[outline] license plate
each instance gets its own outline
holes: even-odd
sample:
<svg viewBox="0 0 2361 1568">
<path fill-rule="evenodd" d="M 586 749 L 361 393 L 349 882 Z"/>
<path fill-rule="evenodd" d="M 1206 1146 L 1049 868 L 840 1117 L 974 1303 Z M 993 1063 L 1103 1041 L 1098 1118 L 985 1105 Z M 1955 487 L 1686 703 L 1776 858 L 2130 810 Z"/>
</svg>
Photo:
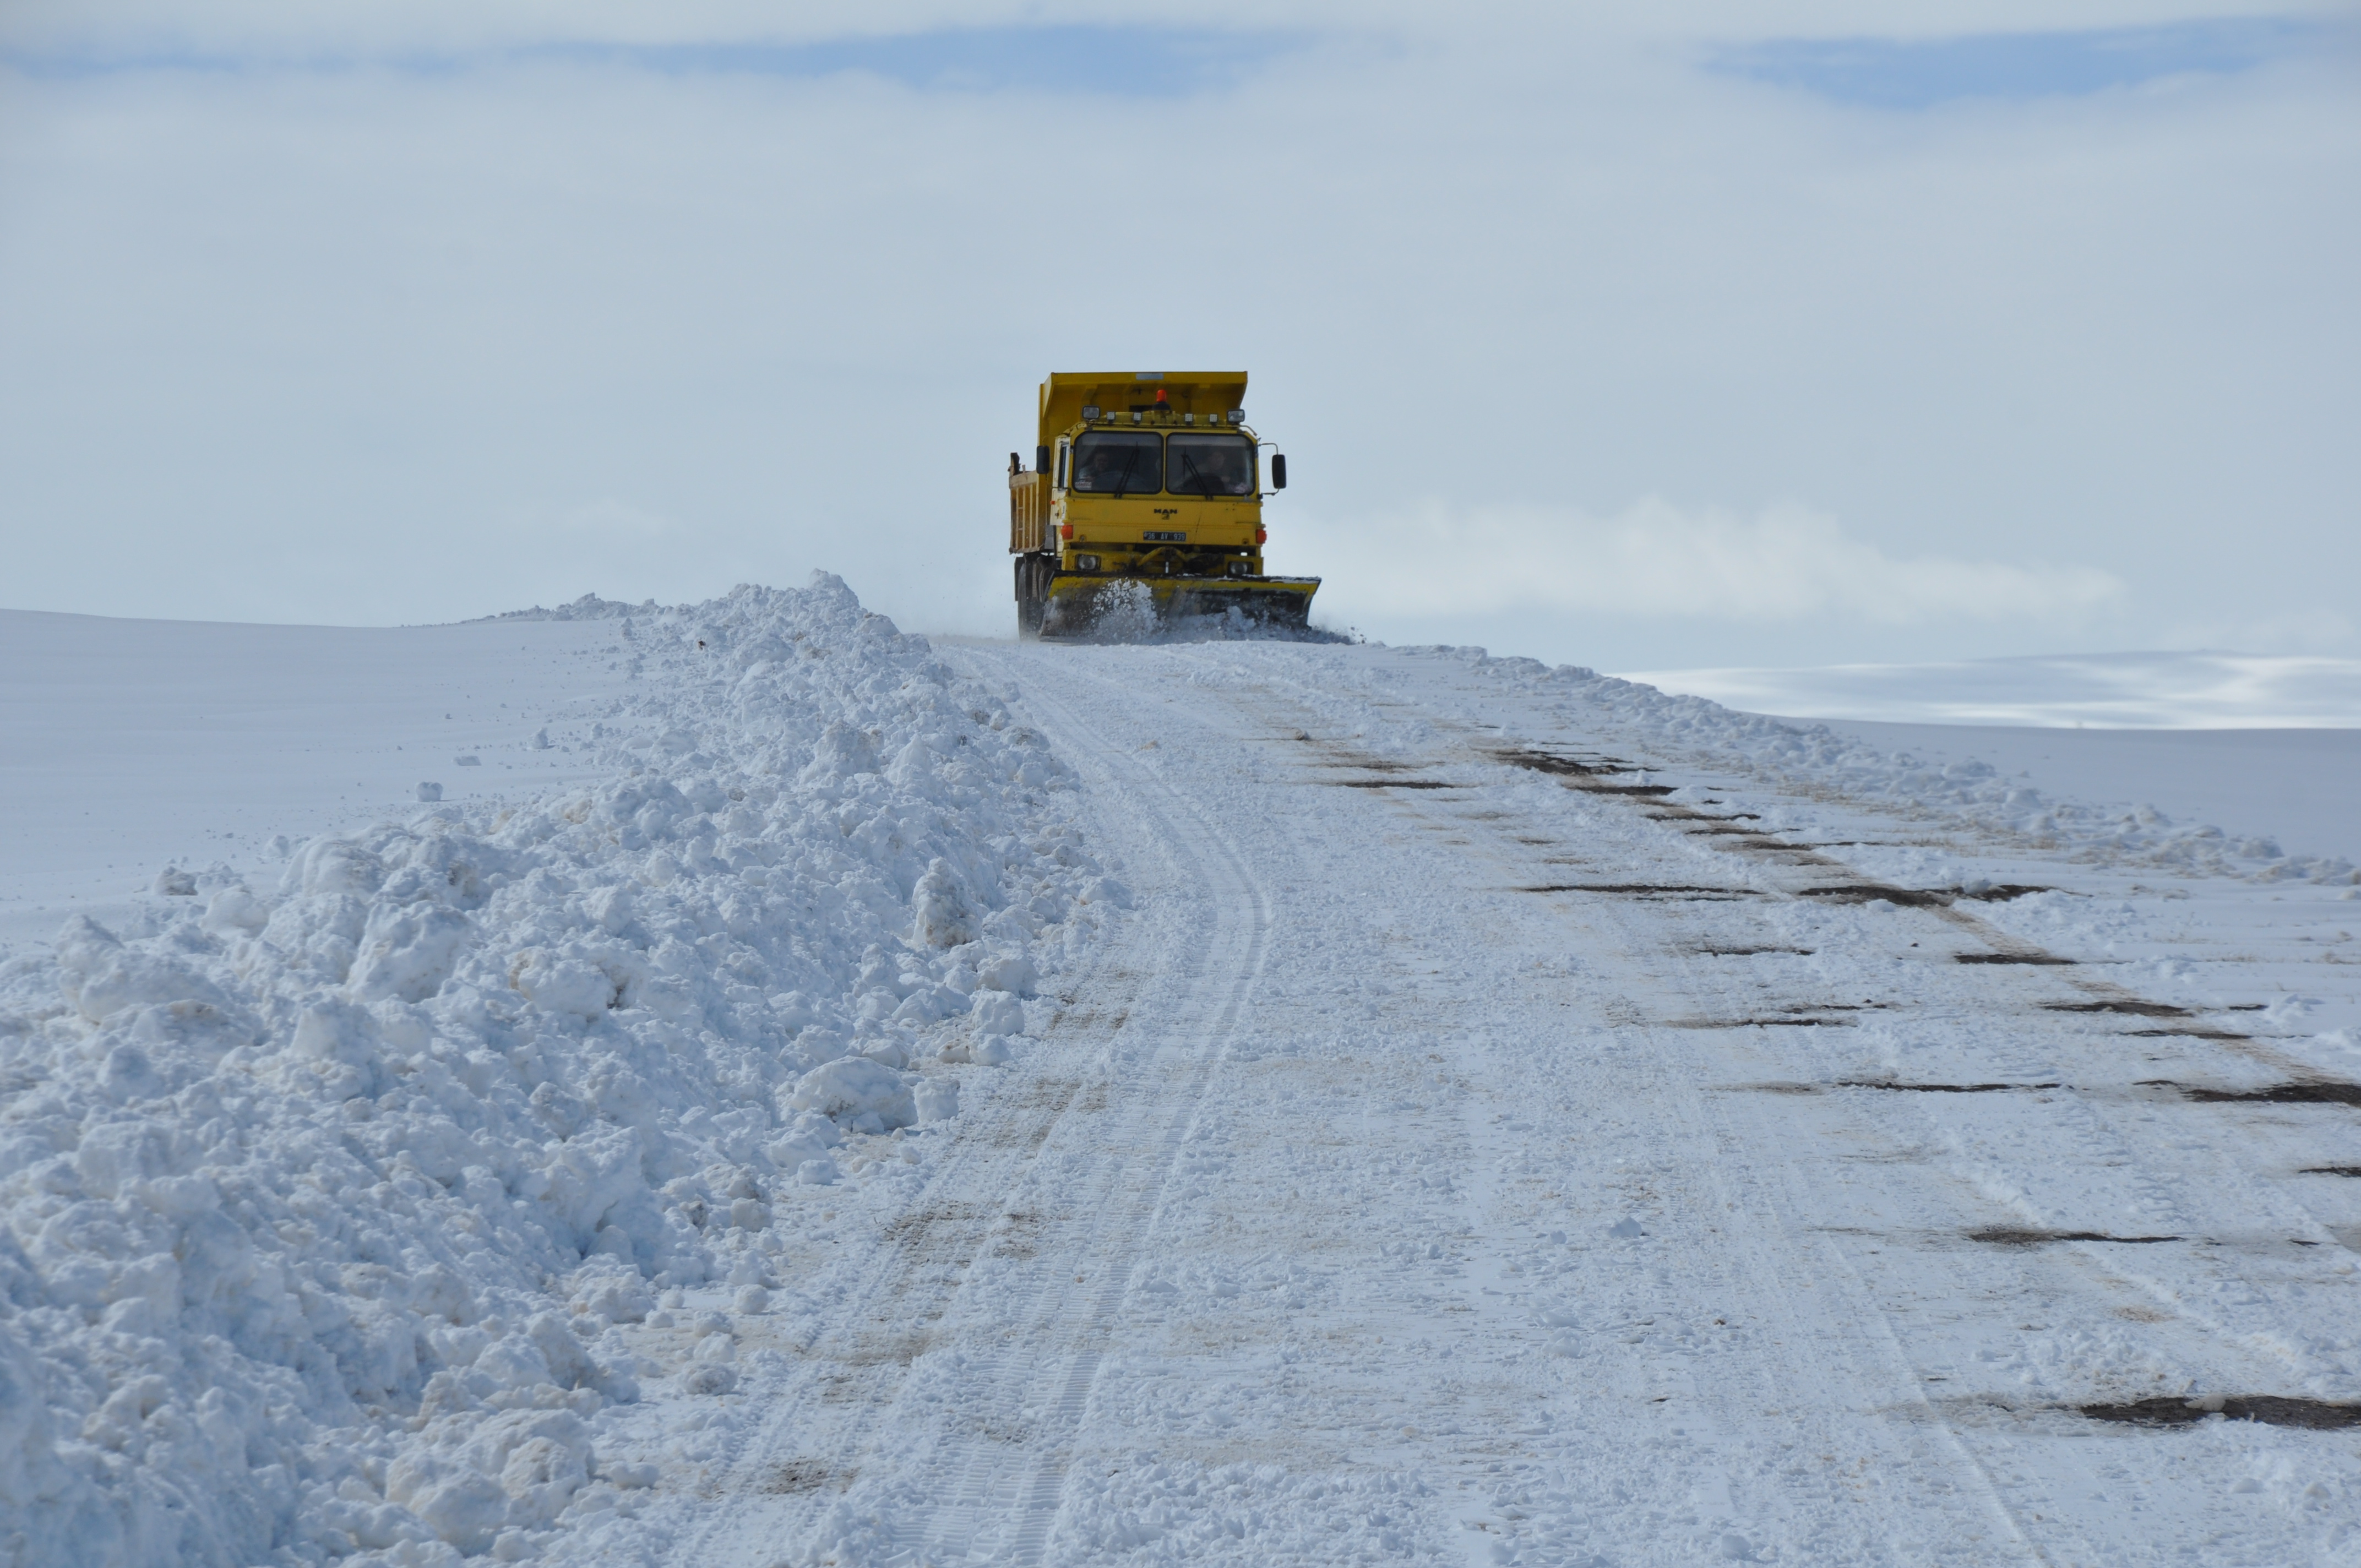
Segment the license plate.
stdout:
<svg viewBox="0 0 2361 1568">
<path fill-rule="evenodd" d="M 1184 532 L 1145 531 L 1143 534 L 1144 541 L 1164 543 L 1185 543 L 1186 535 Z"/>
</svg>

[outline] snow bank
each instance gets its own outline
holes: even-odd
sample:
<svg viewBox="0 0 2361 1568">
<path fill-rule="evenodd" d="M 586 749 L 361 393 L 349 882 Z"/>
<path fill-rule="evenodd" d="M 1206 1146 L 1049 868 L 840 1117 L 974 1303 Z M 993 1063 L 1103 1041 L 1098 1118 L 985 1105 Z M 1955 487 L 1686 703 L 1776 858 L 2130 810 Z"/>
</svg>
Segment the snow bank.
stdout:
<svg viewBox="0 0 2361 1568">
<path fill-rule="evenodd" d="M 2212 826 L 2177 822 L 2150 805 L 2124 811 L 2056 798 L 1978 760 L 1939 763 L 1873 747 L 1817 724 L 1799 725 L 1728 708 L 1703 697 L 1675 695 L 1576 666 L 1551 667 L 1525 658 L 1491 659 L 1481 648 L 1403 650 L 1466 660 L 1487 675 L 1534 688 L 1555 688 L 1581 700 L 1590 723 L 1602 714 L 1632 735 L 1634 745 L 1682 747 L 1718 762 L 1751 767 L 1763 775 L 1807 780 L 1845 796 L 1961 820 L 1984 830 L 2015 836 L 2093 861 L 2142 865 L 2190 873 L 2343 883 L 2361 882 L 2361 872 L 2345 859 L 2287 853 L 2270 838 L 2235 836 Z"/>
<path fill-rule="evenodd" d="M 1028 990 L 1088 924 L 1066 917 L 1108 887 L 1064 825 L 1063 766 L 993 697 L 822 575 L 802 592 L 747 588 L 685 610 L 566 606 L 622 620 L 644 695 L 616 704 L 600 727 L 604 783 L 492 807 L 433 806 L 404 822 L 300 845 L 272 882 L 217 869 L 164 888 L 132 922 L 70 921 L 52 950 L 0 968 L 0 1561 L 15 1563 L 445 1563 L 483 1551 L 507 1557 L 644 1478 L 604 1472 L 592 1438 L 602 1406 L 636 1398 L 642 1369 L 608 1328 L 645 1317 L 662 1288 L 724 1280 L 759 1296 L 776 1249 L 767 1198 L 783 1180 L 838 1179 L 829 1150 L 957 1113 L 956 1061 L 1006 1059 Z"/>
</svg>

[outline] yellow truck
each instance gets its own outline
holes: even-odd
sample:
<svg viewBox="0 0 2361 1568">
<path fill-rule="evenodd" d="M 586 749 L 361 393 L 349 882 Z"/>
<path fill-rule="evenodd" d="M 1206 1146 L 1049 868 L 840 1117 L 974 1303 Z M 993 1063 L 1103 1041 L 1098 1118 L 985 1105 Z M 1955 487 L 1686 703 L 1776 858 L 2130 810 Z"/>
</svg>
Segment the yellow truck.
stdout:
<svg viewBox="0 0 2361 1568">
<path fill-rule="evenodd" d="M 1256 624 L 1303 627 L 1319 578 L 1263 576 L 1263 444 L 1244 420 L 1246 373 L 1053 373 L 1039 388 L 1038 437 L 1032 468 L 1010 454 L 1010 540 L 1020 636 L 1071 636 L 1110 626 L 1145 630 L 1148 611 L 1159 624 L 1191 616 L 1240 617 Z M 1270 490 L 1286 488 L 1286 458 L 1273 454 L 1268 466 Z"/>
</svg>

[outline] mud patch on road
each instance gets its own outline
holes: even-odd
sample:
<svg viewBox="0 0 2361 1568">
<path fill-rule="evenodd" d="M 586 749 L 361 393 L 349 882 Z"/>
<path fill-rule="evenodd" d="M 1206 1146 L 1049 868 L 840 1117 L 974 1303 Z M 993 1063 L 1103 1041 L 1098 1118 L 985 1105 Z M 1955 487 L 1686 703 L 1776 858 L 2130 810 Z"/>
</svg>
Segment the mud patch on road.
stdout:
<svg viewBox="0 0 2361 1568">
<path fill-rule="evenodd" d="M 1473 786 L 1443 781 L 1399 778 L 1381 778 L 1369 780 L 1340 780 L 1323 781 L 1334 787 L 1360 789 L 1399 789 L 1420 790 L 1463 789 Z"/>
<path fill-rule="evenodd" d="M 2361 1179 L 2361 1165 L 2337 1165 L 2309 1168 L 2303 1168 L 2300 1173 L 2330 1175 L 2344 1178 Z"/>
<path fill-rule="evenodd" d="M 2084 1002 L 2053 1002 L 2041 1004 L 2046 1011 L 2073 1014 L 2108 1014 L 2144 1017 L 2185 1019 L 2194 1016 L 2188 1010 L 2170 1004 L 2149 1002 L 2135 998 L 2121 998 Z"/>
<path fill-rule="evenodd" d="M 1639 896 L 1665 896 L 1688 899 L 1699 898 L 1725 900 L 1765 896 L 1755 890 L 1736 887 L 1635 883 L 1566 883 L 1520 886 L 1516 891 L 1532 894 L 1590 893 Z"/>
<path fill-rule="evenodd" d="M 950 1201 L 904 1213 L 886 1224 L 880 1233 L 883 1242 L 923 1256 L 946 1250 L 961 1250 L 962 1238 L 942 1235 L 943 1228 L 972 1232 L 989 1220 L 990 1211 L 987 1205 L 972 1202 Z"/>
<path fill-rule="evenodd" d="M 2059 1231 L 2028 1227 L 1989 1226 L 1965 1232 L 1966 1238 L 1982 1244 L 2023 1248 L 2056 1244 L 2080 1242 L 2126 1245 L 2153 1245 L 2184 1240 L 2180 1235 L 2123 1235 L 2088 1231 Z"/>
<path fill-rule="evenodd" d="M 2302 1430 L 2343 1430 L 2361 1425 L 2361 1402 L 2338 1402 L 2265 1395 L 2202 1397 L 2194 1400 L 2173 1396 L 2123 1402 L 2096 1402 L 2070 1407 L 2085 1417 L 2113 1423 L 2151 1427 L 2191 1427 L 2214 1417 Z"/>
<path fill-rule="evenodd" d="M 1909 907 L 1948 907 L 1955 896 L 1950 890 L 1913 889 L 1874 883 L 1850 883 L 1805 888 L 1798 891 L 1798 896 L 1841 904 L 1865 904 L 1881 901 Z"/>
<path fill-rule="evenodd" d="M 1018 1211 L 1005 1214 L 1006 1226 L 997 1234 L 991 1256 L 1025 1261 L 1038 1255 L 1043 1216 L 1037 1212 Z"/>
<path fill-rule="evenodd" d="M 1976 952 L 1952 954 L 1954 961 L 1963 964 L 2074 967 L 2080 960 L 2044 952 Z"/>
<path fill-rule="evenodd" d="M 997 1148 L 1016 1147 L 1038 1149 L 1047 1139 L 1059 1120 L 1082 1087 L 1079 1080 L 1047 1078 L 1036 1080 L 1007 1100 L 1010 1111 L 1020 1113 L 991 1124 L 982 1139 L 987 1146 Z"/>
<path fill-rule="evenodd" d="M 817 1458 L 798 1458 L 773 1466 L 757 1488 L 764 1494 L 785 1496 L 807 1494 L 832 1485 L 840 1489 L 853 1478 L 855 1472 L 848 1470 L 840 1473 L 829 1461 Z"/>
<path fill-rule="evenodd" d="M 1728 1086 L 1755 1092 L 1800 1096 L 1817 1095 L 1839 1090 L 1865 1090 L 1887 1092 L 1917 1093 L 1991 1093 L 2050 1091 L 2069 1087 L 2058 1082 L 2021 1083 L 1997 1082 L 1975 1083 L 1950 1083 L 1875 1080 L 1849 1080 L 1822 1083 L 1773 1081 Z M 1829 1020 L 1835 1025 L 1848 1021 Z"/>
<path fill-rule="evenodd" d="M 1699 956 L 1728 957 L 1745 957 L 1773 955 L 1811 956 L 1815 950 L 1790 947 L 1768 946 L 1751 946 L 1747 947 L 1702 947 L 1689 950 Z"/>
<path fill-rule="evenodd" d="M 1817 1027 L 1842 1028 L 1855 1026 L 1855 1020 L 1848 1017 L 1800 1014 L 1736 1018 L 1685 1018 L 1664 1020 L 1662 1027 L 1693 1030 L 1735 1029 L 1752 1027 Z"/>
<path fill-rule="evenodd" d="M 1948 1083 L 1869 1080 L 1840 1080 L 1832 1087 L 1904 1092 L 1945 1093 L 1981 1093 L 2055 1091 L 2066 1086 L 2059 1082 L 2013 1083 L 2003 1082 Z"/>
<path fill-rule="evenodd" d="M 2169 1089 L 2195 1103 L 2340 1104 L 2361 1107 L 2361 1084 L 2328 1080 L 2301 1080 L 2244 1090 L 2231 1090 L 2190 1086 L 2170 1080 L 2140 1080 L 2140 1087 Z"/>
<path fill-rule="evenodd" d="M 1501 749 L 1489 753 L 1498 761 L 1515 766 L 1566 777 L 1591 777 L 1605 773 L 1625 771 L 1615 759 L 1602 758 L 1593 762 L 1528 749 Z"/>
<path fill-rule="evenodd" d="M 853 1367 L 893 1365 L 906 1368 L 927 1352 L 934 1343 L 933 1333 L 922 1331 L 906 1331 L 862 1336 L 842 1360 L 844 1365 Z"/>
</svg>

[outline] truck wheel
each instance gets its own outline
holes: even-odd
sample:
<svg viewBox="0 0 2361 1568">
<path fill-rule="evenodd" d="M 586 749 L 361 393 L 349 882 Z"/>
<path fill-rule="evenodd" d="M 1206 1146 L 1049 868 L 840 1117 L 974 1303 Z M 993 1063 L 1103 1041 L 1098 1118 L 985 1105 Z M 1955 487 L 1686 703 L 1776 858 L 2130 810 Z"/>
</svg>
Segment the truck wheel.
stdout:
<svg viewBox="0 0 2361 1568">
<path fill-rule="evenodd" d="M 1042 590 L 1044 578 L 1047 575 L 1041 568 L 1041 563 L 1030 556 L 1020 557 L 1014 565 L 1015 594 L 1017 609 L 1017 630 L 1020 640 L 1038 638 L 1042 627 L 1046 604 Z"/>
</svg>

